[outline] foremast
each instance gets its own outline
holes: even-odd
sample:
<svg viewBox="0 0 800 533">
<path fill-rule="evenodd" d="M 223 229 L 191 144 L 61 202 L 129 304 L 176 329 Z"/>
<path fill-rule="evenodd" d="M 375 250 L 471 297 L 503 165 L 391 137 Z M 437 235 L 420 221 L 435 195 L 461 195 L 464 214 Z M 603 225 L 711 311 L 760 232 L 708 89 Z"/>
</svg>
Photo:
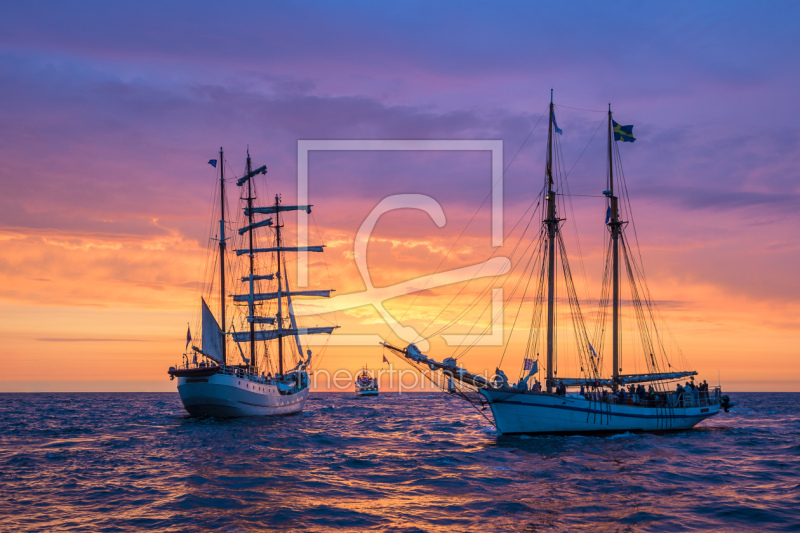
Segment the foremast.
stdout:
<svg viewBox="0 0 800 533">
<path fill-rule="evenodd" d="M 248 282 L 249 290 L 247 294 L 233 295 L 233 302 L 248 302 L 248 313 L 249 331 L 231 333 L 236 342 L 248 342 L 250 346 L 250 356 L 249 367 L 253 373 L 257 373 L 256 348 L 256 341 L 278 340 L 278 375 L 283 376 L 285 372 L 285 360 L 283 337 L 295 336 L 301 361 L 301 368 L 310 364 L 311 354 L 308 350 L 308 358 L 304 360 L 299 336 L 309 334 L 329 334 L 339 326 L 298 328 L 295 321 L 292 304 L 292 296 L 308 296 L 329 297 L 332 290 L 290 291 L 285 262 L 285 252 L 322 252 L 325 246 L 284 246 L 281 231 L 281 212 L 303 210 L 310 214 L 312 205 L 287 206 L 281 204 L 279 195 L 275 195 L 275 203 L 271 206 L 263 207 L 255 206 L 252 178 L 260 174 L 266 174 L 267 168 L 263 166 L 253 170 L 248 150 L 246 175 L 236 181 L 238 186 L 247 185 L 246 206 L 243 211 L 248 224 L 237 231 L 241 234 L 248 233 L 247 248 L 235 250 L 237 256 L 247 254 L 249 261 L 249 276 L 240 278 L 242 282 Z M 274 274 L 256 274 L 255 256 L 260 253 L 275 253 L 277 269 Z M 272 226 L 275 231 L 275 246 L 259 249 L 254 241 L 254 232 L 257 228 Z M 277 300 L 277 312 L 275 316 L 256 316 L 256 302 Z M 264 280 L 275 280 L 277 277 L 276 292 L 258 292 L 256 282 Z M 291 328 L 284 327 L 284 297 L 287 302 Z M 271 218 L 255 221 L 255 215 L 275 215 L 275 221 Z M 260 324 L 275 325 L 275 329 L 259 329 L 255 327 Z"/>
<path fill-rule="evenodd" d="M 250 338 L 250 355 L 249 364 L 252 372 L 256 372 L 257 367 L 256 362 L 255 335 L 255 300 L 251 297 L 248 302 Z M 253 231 L 248 231 L 249 253 L 249 285 L 251 296 L 254 290 L 254 274 Z M 247 179 L 247 207 L 252 210 L 253 195 L 252 194 L 252 179 Z M 246 170 L 248 177 L 252 172 L 252 164 L 248 148 L 246 163 Z M 253 220 L 253 215 L 251 211 L 248 215 L 248 225 L 252 228 Z"/>
<path fill-rule="evenodd" d="M 219 157 L 220 171 L 220 206 L 221 210 L 219 247 L 220 263 L 220 309 L 221 327 L 224 333 L 226 325 L 226 308 L 225 285 L 225 253 L 226 249 L 225 224 L 225 192 L 224 169 L 224 152 L 222 147 L 220 147 Z M 223 333 L 221 347 L 221 354 L 223 366 L 227 364 L 226 351 L 226 344 L 224 335 Z"/>
<path fill-rule="evenodd" d="M 555 315 L 555 243 L 559 224 L 559 220 L 556 215 L 556 204 L 553 175 L 553 135 L 555 126 L 553 96 L 553 92 L 551 88 L 551 100 L 549 108 L 550 115 L 548 133 L 546 165 L 546 187 L 547 217 L 543 222 L 547 225 L 548 273 L 548 308 L 547 331 L 547 370 L 546 389 L 549 394 L 553 391 L 554 377 L 554 337 Z"/>
<path fill-rule="evenodd" d="M 620 299 L 619 290 L 619 241 L 623 224 L 619 217 L 618 198 L 614 193 L 613 129 L 613 124 L 611 108 L 609 103 L 608 118 L 608 188 L 604 193 L 608 199 L 607 224 L 611 234 L 612 258 L 612 363 L 613 367 L 612 378 L 615 389 L 620 380 L 619 347 L 619 305 Z"/>
<path fill-rule="evenodd" d="M 283 340 L 283 322 L 282 311 L 283 289 L 282 291 L 283 279 L 281 273 L 282 260 L 281 253 L 281 236 L 280 231 L 281 227 L 279 213 L 279 196 L 275 195 L 275 214 L 276 220 L 275 224 L 277 257 L 277 308 L 278 352 L 279 374 L 283 375 L 284 371 Z M 300 354 L 302 358 L 302 351 Z"/>
</svg>

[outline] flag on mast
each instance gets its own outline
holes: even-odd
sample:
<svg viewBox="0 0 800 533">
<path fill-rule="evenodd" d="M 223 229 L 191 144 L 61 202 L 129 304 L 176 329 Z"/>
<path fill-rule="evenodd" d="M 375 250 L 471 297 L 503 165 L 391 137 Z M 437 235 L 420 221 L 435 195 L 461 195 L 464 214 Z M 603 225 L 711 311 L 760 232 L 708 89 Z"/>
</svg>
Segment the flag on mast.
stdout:
<svg viewBox="0 0 800 533">
<path fill-rule="evenodd" d="M 528 358 L 524 358 L 524 369 L 529 371 L 528 377 L 538 372 L 538 359 L 534 361 L 534 360 Z"/>
<path fill-rule="evenodd" d="M 633 125 L 629 125 L 623 126 L 619 124 L 612 120 L 613 132 L 615 141 L 632 142 L 636 140 L 633 136 L 632 131 Z"/>
<path fill-rule="evenodd" d="M 187 332 L 186 343 L 186 347 L 187 349 L 192 339 L 190 331 L 190 328 L 187 324 Z"/>
<path fill-rule="evenodd" d="M 564 132 L 559 128 L 556 122 L 556 119 L 554 113 L 555 112 L 551 113 L 551 119 L 554 127 L 554 131 L 558 134 L 560 135 Z"/>
<path fill-rule="evenodd" d="M 208 164 L 212 165 L 215 169 L 217 165 L 217 159 L 212 159 L 208 161 Z"/>
<path fill-rule="evenodd" d="M 383 356 L 383 362 L 388 364 L 389 362 L 386 358 L 384 354 Z"/>
</svg>

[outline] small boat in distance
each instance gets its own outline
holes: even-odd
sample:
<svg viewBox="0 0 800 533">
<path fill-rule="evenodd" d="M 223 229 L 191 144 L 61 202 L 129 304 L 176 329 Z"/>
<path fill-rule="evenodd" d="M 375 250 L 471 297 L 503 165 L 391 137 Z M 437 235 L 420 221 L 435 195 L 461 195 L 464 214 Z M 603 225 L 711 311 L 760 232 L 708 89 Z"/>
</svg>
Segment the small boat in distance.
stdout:
<svg viewBox="0 0 800 533">
<path fill-rule="evenodd" d="M 472 346 L 439 362 L 424 354 L 413 343 L 405 348 L 382 344 L 420 369 L 440 372 L 449 390 L 481 409 L 490 406 L 496 427 L 501 434 L 575 434 L 644 431 L 687 430 L 733 405 L 718 387 L 709 390 L 708 384 L 693 381 L 697 371 L 675 368 L 667 355 L 666 340 L 658 328 L 662 323 L 647 286 L 635 233 L 629 238 L 624 230 L 633 218 L 616 141 L 633 141 L 632 126 L 621 126 L 613 120 L 610 105 L 608 112 L 607 178 L 605 190 L 606 260 L 594 332 L 589 331 L 574 284 L 561 231 L 570 195 L 565 174 L 556 168 L 561 158 L 554 133 L 562 134 L 556 123 L 551 92 L 545 175 L 540 198 L 531 204 L 528 226 L 536 229 L 534 216 L 538 211 L 543 218 L 535 233 L 524 239 L 527 226 L 519 240 L 531 243 L 516 257 L 517 287 L 524 285 L 524 292 L 507 296 L 506 306 L 519 305 L 510 311 L 518 318 L 524 301 L 534 306 L 524 330 L 528 338 L 524 353 L 518 354 L 519 380 L 513 384 L 499 367 L 493 375 L 468 372 L 458 361 Z M 638 327 L 638 366 L 647 372 L 622 373 L 621 343 L 622 336 L 621 317 Z M 564 377 L 558 375 L 557 359 L 564 360 L 571 355 L 576 376 Z M 538 349 L 546 352 L 544 391 L 538 380 Z M 611 342 L 610 369 L 604 370 L 604 344 Z M 623 300 L 621 279 L 629 284 L 629 300 Z M 559 322 L 567 313 L 573 321 L 570 328 Z M 568 303 L 568 311 L 557 310 L 558 301 Z M 635 368 L 632 354 L 626 354 L 626 364 Z M 571 351 L 556 349 L 559 341 Z M 459 316 L 466 314 L 459 306 Z M 610 331 L 605 328 L 610 317 Z M 557 291 L 557 280 L 563 284 Z"/>
<path fill-rule="evenodd" d="M 379 394 L 378 378 L 372 377 L 365 366 L 355 380 L 355 392 L 356 396 L 378 396 Z"/>
<path fill-rule="evenodd" d="M 218 267 L 219 322 L 201 296 L 202 347 L 191 346 L 192 353 L 183 353 L 183 364 L 168 369 L 170 379 L 178 379 L 178 392 L 186 410 L 193 416 L 232 417 L 294 414 L 301 411 L 308 397 L 310 382 L 308 372 L 311 362 L 312 350 L 303 351 L 301 336 L 312 334 L 329 334 L 339 326 L 297 327 L 292 302 L 293 297 L 306 296 L 329 297 L 332 290 L 291 290 L 286 264 L 286 255 L 301 251 L 322 252 L 324 246 L 285 246 L 281 232 L 284 225 L 283 212 L 302 210 L 311 213 L 311 205 L 294 206 L 284 205 L 277 194 L 272 205 L 256 206 L 255 178 L 267 172 L 266 165 L 253 170 L 248 150 L 245 174 L 236 180 L 237 186 L 242 187 L 241 206 L 234 243 L 241 247 L 226 261 L 226 203 L 223 152 L 220 148 L 219 159 L 209 161 L 219 172 L 219 234 L 213 241 L 218 254 L 210 253 L 206 270 L 212 279 L 204 286 L 209 299 L 214 291 L 215 271 Z M 226 273 L 234 275 L 245 286 L 244 294 L 226 295 Z M 257 233 L 270 229 L 271 237 L 266 247 L 259 247 Z M 226 311 L 230 308 L 232 321 L 226 322 Z M 192 341 L 190 330 L 187 334 L 187 349 Z M 287 336 L 295 342 L 284 342 Z M 287 359 L 294 361 L 289 369 Z"/>
</svg>

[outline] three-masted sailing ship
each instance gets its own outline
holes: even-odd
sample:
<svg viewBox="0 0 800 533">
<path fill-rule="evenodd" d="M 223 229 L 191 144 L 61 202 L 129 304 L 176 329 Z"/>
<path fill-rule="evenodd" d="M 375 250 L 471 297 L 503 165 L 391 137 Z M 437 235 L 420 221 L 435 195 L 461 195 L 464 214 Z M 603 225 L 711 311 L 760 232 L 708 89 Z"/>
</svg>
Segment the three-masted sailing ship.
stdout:
<svg viewBox="0 0 800 533">
<path fill-rule="evenodd" d="M 311 205 L 283 205 L 277 194 L 272 205 L 257 206 L 254 182 L 257 176 L 267 174 L 266 165 L 253 169 L 248 150 L 245 175 L 235 180 L 243 194 L 240 198 L 243 215 L 237 233 L 241 248 L 234 250 L 235 256 L 227 255 L 225 173 L 224 151 L 220 149 L 219 160 L 208 161 L 219 170 L 219 233 L 214 246 L 219 267 L 219 323 L 205 300 L 201 298 L 202 346 L 191 346 L 191 352 L 184 353 L 183 363 L 167 370 L 172 379 L 178 378 L 178 392 L 186 410 L 193 416 L 229 417 L 263 415 L 286 415 L 301 411 L 309 394 L 309 375 L 312 353 L 308 348 L 304 354 L 301 336 L 312 334 L 330 334 L 337 326 L 297 327 L 291 298 L 301 296 L 329 297 L 332 290 L 291 290 L 285 256 L 299 252 L 322 252 L 325 246 L 286 246 L 281 230 L 284 226 L 284 213 L 301 210 L 311 212 Z M 238 281 L 247 289 L 238 294 L 226 295 L 227 273 L 238 273 Z M 268 246 L 258 246 L 258 234 L 265 231 L 272 235 Z M 192 336 L 187 333 L 187 349 Z M 226 320 L 229 315 L 232 319 L 229 325 Z M 293 358 L 294 366 L 288 367 Z"/>
<path fill-rule="evenodd" d="M 440 362 L 420 352 L 414 344 L 402 348 L 383 343 L 386 348 L 402 356 L 422 371 L 441 372 L 449 392 L 458 394 L 478 407 L 490 406 L 496 428 L 503 434 L 574 434 L 687 429 L 733 405 L 718 386 L 712 390 L 705 384 L 694 384 L 695 370 L 673 370 L 657 326 L 659 321 L 645 281 L 638 254 L 634 252 L 635 240 L 626 237 L 622 203 L 629 207 L 626 188 L 615 183 L 615 166 L 620 163 L 616 140 L 634 140 L 631 126 L 621 126 L 613 120 L 610 105 L 608 112 L 608 168 L 606 188 L 603 192 L 606 201 L 607 251 L 602 293 L 598 306 L 599 317 L 594 335 L 589 334 L 572 279 L 561 230 L 565 218 L 559 210 L 558 199 L 563 193 L 559 187 L 554 162 L 554 133 L 562 133 L 555 121 L 554 107 L 551 95 L 545 176 L 542 192 L 543 218 L 535 246 L 536 254 L 518 262 L 539 265 L 530 269 L 530 276 L 538 292 L 533 298 L 523 294 L 519 301 L 534 301 L 534 309 L 523 366 L 518 383 L 510 383 L 505 373 L 498 368 L 493 377 L 470 372 L 460 365 L 456 356 Z M 581 368 L 579 377 L 557 377 L 556 341 L 557 327 L 556 277 L 563 278 L 573 326 L 576 354 Z M 621 274 L 630 282 L 630 307 L 638 325 L 641 349 L 648 372 L 639 374 L 622 374 L 620 361 Z M 611 375 L 602 373 L 602 351 L 608 306 L 611 310 Z M 544 389 L 534 377 L 539 371 L 537 347 L 541 342 L 546 350 L 546 375 Z"/>
</svg>

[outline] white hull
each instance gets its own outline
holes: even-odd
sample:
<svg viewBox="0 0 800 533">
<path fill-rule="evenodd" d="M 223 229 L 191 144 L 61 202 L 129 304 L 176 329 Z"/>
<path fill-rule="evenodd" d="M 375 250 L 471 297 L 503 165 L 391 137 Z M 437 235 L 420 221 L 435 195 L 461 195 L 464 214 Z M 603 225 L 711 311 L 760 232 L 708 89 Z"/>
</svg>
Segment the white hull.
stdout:
<svg viewBox="0 0 800 533">
<path fill-rule="evenodd" d="M 277 385 L 260 382 L 229 374 L 219 373 L 210 376 L 198 377 L 178 377 L 178 391 L 185 408 L 193 416 L 235 417 L 288 415 L 302 411 L 309 392 L 308 386 L 292 394 L 280 394 Z"/>
<path fill-rule="evenodd" d="M 588 400 L 581 397 L 559 396 L 540 393 L 520 393 L 485 389 L 479 391 L 489 402 L 498 430 L 503 434 L 572 434 L 684 430 L 691 428 L 701 421 L 718 413 L 721 405 L 712 398 L 709 402 L 701 401 L 702 405 L 683 407 L 647 407 L 632 405 L 612 404 Z"/>
</svg>

